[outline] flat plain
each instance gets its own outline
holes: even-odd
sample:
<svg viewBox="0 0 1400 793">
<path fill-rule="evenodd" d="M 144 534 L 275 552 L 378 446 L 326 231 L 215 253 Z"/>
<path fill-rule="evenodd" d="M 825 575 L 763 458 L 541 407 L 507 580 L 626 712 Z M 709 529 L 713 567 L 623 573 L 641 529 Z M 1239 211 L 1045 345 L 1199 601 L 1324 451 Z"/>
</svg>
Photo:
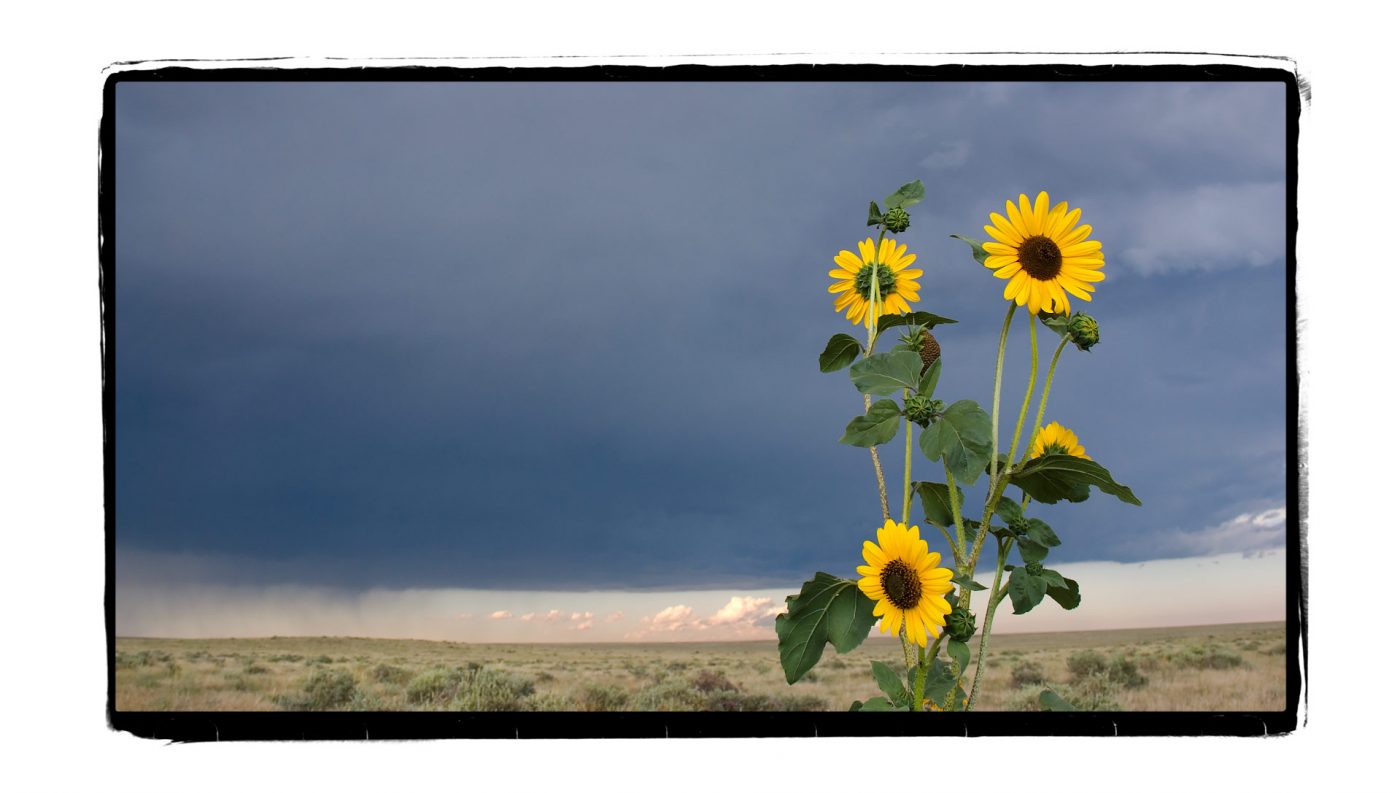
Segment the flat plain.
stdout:
<svg viewBox="0 0 1400 793">
<path fill-rule="evenodd" d="M 325 637 L 277 637 L 254 639 L 174 639 L 117 637 L 115 658 L 116 706 L 119 711 L 275 711 L 282 710 L 405 711 L 428 710 L 517 711 L 800 711 L 849 709 L 853 701 L 880 696 L 869 671 L 874 659 L 898 667 L 902 651 L 892 638 L 872 638 L 850 654 L 836 655 L 830 648 L 813 671 L 795 685 L 785 683 L 775 641 L 630 644 L 475 644 L 435 641 Z M 1039 691 L 1050 687 L 1080 709 L 1146 711 L 1276 711 L 1285 708 L 1286 627 L 1283 622 L 1105 631 L 993 635 L 977 710 L 1035 710 Z"/>
</svg>

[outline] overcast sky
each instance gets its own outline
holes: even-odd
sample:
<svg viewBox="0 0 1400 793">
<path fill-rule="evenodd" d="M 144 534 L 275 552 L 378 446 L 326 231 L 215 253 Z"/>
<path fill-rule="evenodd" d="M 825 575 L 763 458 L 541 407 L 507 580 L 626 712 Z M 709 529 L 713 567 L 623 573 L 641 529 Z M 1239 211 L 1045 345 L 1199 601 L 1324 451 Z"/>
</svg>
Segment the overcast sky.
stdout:
<svg viewBox="0 0 1400 793">
<path fill-rule="evenodd" d="M 1107 277 L 1086 309 L 1100 319 L 1104 341 L 1090 353 L 1065 351 L 1046 418 L 1074 428 L 1086 450 L 1140 496 L 1140 509 L 1097 493 L 1085 504 L 1035 508 L 1065 540 L 1051 562 L 1123 562 L 1265 552 L 1283 546 L 1285 448 L 1284 87 L 1280 84 L 588 83 L 120 84 L 116 96 L 116 530 L 119 588 L 176 581 L 238 586 L 541 591 L 795 589 L 817 569 L 850 576 L 879 518 L 868 453 L 835 442 L 862 403 L 845 374 L 820 374 L 815 359 L 831 333 L 851 331 L 826 292 L 832 255 L 866 237 L 865 204 L 918 177 L 929 190 L 902 239 L 920 259 L 923 308 L 961 321 L 937 330 L 945 356 L 939 397 L 990 403 L 993 356 L 1004 305 L 1001 287 L 949 234 L 975 235 L 1007 198 L 1042 190 L 1081 209 L 1105 249 Z M 1019 314 L 1008 357 L 1005 415 L 1019 405 L 1027 357 L 1025 320 Z M 916 478 L 933 477 L 933 464 L 916 459 Z"/>
</svg>

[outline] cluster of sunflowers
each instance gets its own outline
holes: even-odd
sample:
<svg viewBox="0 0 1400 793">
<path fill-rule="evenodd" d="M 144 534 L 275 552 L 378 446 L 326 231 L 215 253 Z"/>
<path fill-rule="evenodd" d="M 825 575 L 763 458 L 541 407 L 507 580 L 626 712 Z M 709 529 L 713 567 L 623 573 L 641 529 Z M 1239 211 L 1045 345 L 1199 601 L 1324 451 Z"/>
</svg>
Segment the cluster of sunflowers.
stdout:
<svg viewBox="0 0 1400 793">
<path fill-rule="evenodd" d="M 1048 523 L 1027 514 L 1031 502 L 1084 501 L 1093 487 L 1137 506 L 1141 502 L 1086 453 L 1075 433 L 1057 423 L 1043 424 L 1051 385 L 1061 353 L 1069 343 L 1086 352 L 1100 341 L 1098 324 L 1086 314 L 1070 311 L 1070 295 L 1089 302 L 1105 265 L 1101 242 L 1088 239 L 1093 230 L 1064 201 L 1052 207 L 1047 193 L 1006 202 L 1005 215 L 992 211 L 984 242 L 956 235 L 971 247 L 973 259 L 1007 282 L 1002 295 L 1008 302 L 997 352 L 990 415 L 971 399 L 947 403 L 935 397 L 944 351 L 931 329 L 956 320 L 915 309 L 923 271 L 912 267 L 918 257 L 893 237 L 910 228 L 909 208 L 923 200 L 924 186 L 916 180 L 869 207 L 867 222 L 878 234 L 836 254 L 831 272 L 835 310 L 866 331 L 864 342 L 844 333 L 833 336 L 819 358 L 822 372 L 846 371 L 864 400 L 865 412 L 849 422 L 840 442 L 869 449 L 883 518 L 873 541 L 865 540 L 857 581 L 819 572 L 787 601 L 787 611 L 777 618 L 780 657 L 788 682 L 793 684 L 817 664 L 827 644 L 844 653 L 860 645 L 878 620 L 881 630 L 899 639 L 904 670 L 873 661 L 872 674 L 883 695 L 853 703 L 853 711 L 971 711 L 976 705 L 993 618 L 1000 603 L 1009 597 L 1017 614 L 1026 613 L 1048 597 L 1067 610 L 1080 605 L 1079 584 L 1042 564 L 1060 540 Z M 1030 378 L 1007 450 L 1001 450 L 999 420 L 1005 348 L 1017 308 L 1029 310 Z M 878 447 L 893 440 L 904 428 L 904 473 L 899 520 L 893 515 Z M 1038 380 L 1037 329 L 1041 324 L 1061 338 L 1046 373 L 1027 445 L 1018 458 L 1022 433 Z M 926 522 L 938 529 L 947 545 L 950 568 L 910 521 L 911 500 L 919 497 Z M 978 518 L 965 517 L 963 485 L 974 485 L 985 475 L 989 485 Z M 912 481 L 915 424 L 921 453 L 936 466 L 938 481 Z M 990 588 L 975 580 L 979 558 L 990 537 L 998 555 Z M 895 327 L 905 331 L 892 350 L 877 352 L 880 336 Z M 988 590 L 981 626 L 972 610 L 972 592 Z M 1064 709 L 1070 706 L 1047 689 L 1039 699 L 1044 709 Z M 1004 495 L 1010 486 L 1020 490 L 1020 499 Z M 1022 564 L 1009 564 L 1014 547 Z M 979 636 L 975 663 L 970 643 Z"/>
</svg>

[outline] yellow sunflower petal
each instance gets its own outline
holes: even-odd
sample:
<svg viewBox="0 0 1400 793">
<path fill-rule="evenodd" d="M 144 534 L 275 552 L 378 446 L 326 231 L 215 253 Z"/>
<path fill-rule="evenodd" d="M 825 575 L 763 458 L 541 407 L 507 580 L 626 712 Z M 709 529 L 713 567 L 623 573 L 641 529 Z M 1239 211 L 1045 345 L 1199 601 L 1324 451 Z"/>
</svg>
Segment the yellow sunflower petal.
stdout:
<svg viewBox="0 0 1400 793">
<path fill-rule="evenodd" d="M 1008 219 L 997 213 L 993 212 L 988 216 L 994 226 L 1007 237 L 1002 241 L 1012 245 L 1018 245 L 1026 239 L 1026 235 L 1016 228 Z"/>
<path fill-rule="evenodd" d="M 1102 243 L 1094 240 L 1087 240 L 1070 245 L 1061 246 L 1061 253 L 1062 257 L 1067 258 L 1085 256 L 1102 249 Z"/>
<path fill-rule="evenodd" d="M 854 281 L 839 281 L 828 287 L 829 293 L 838 293 L 854 289 Z"/>
<path fill-rule="evenodd" d="M 1007 199 L 1006 206 L 1007 218 L 1016 232 L 1020 235 L 1022 240 L 1033 235 L 1028 231 L 1028 227 L 1024 220 L 1018 207 L 1011 201 Z"/>
<path fill-rule="evenodd" d="M 991 225 L 984 225 L 984 231 L 996 241 L 1013 247 L 1018 244 L 1013 234 L 1005 232 Z"/>
<path fill-rule="evenodd" d="M 1004 290 L 1004 299 L 1010 300 L 1014 298 L 1015 294 L 1019 292 L 1021 288 L 1029 278 L 1029 275 L 1022 270 L 1011 277 Z"/>
<path fill-rule="evenodd" d="M 1028 232 L 1028 236 L 1034 236 L 1040 234 L 1040 229 L 1035 217 L 1034 208 L 1031 201 L 1026 194 L 1020 194 L 1019 199 L 1019 209 L 1022 221 Z"/>
<path fill-rule="evenodd" d="M 1046 224 L 1050 207 L 1048 193 L 1042 190 L 1037 196 L 1034 202 L 1033 215 L 1035 219 L 1036 233 L 1043 234 Z"/>
<path fill-rule="evenodd" d="M 924 271 L 920 269 L 909 269 L 901 271 L 896 279 L 898 283 L 912 282 L 913 280 L 923 276 Z M 917 288 L 917 284 L 913 284 Z"/>
<path fill-rule="evenodd" d="M 983 248 L 987 253 L 992 254 L 1012 256 L 1017 256 L 1019 252 L 1017 248 L 1010 245 L 997 242 L 988 242 L 983 244 Z"/>
<path fill-rule="evenodd" d="M 835 263 L 844 270 L 854 273 L 858 271 L 864 264 L 855 254 L 848 250 L 843 250 L 833 258 Z"/>
<path fill-rule="evenodd" d="M 858 242 L 858 248 L 863 264 L 867 264 L 874 263 L 875 250 L 874 239 L 868 238 L 866 240 Z"/>
<path fill-rule="evenodd" d="M 1031 288 L 1035 280 L 1027 276 L 1022 282 L 1015 295 L 1015 301 L 1018 306 L 1025 305 L 1029 297 Z"/>
<path fill-rule="evenodd" d="M 1066 232 L 1061 239 L 1055 242 L 1061 247 L 1068 247 L 1076 244 L 1088 238 L 1092 231 L 1092 226 L 1085 224 Z"/>
<path fill-rule="evenodd" d="M 1082 209 L 1076 208 L 1066 213 L 1057 226 L 1057 233 L 1051 237 L 1053 241 L 1059 244 L 1066 244 L 1065 236 L 1068 231 L 1073 230 L 1081 215 Z"/>
</svg>

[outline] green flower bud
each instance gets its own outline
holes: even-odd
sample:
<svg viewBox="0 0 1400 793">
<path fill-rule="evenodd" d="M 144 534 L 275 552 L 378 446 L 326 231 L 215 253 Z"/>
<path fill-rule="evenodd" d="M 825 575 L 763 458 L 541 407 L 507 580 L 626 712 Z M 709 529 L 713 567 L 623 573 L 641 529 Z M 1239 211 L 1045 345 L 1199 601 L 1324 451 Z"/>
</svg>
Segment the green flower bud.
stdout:
<svg viewBox="0 0 1400 793">
<path fill-rule="evenodd" d="M 1028 533 L 1029 527 L 1028 521 L 1023 518 L 1017 517 L 1009 520 L 1008 528 L 1018 536 L 1024 536 Z"/>
<path fill-rule="evenodd" d="M 934 403 L 927 397 L 915 393 L 906 400 L 905 407 L 905 413 L 908 418 L 922 427 L 926 427 L 933 417 L 935 413 Z"/>
<path fill-rule="evenodd" d="M 1033 562 L 1025 565 L 1025 570 L 1028 575 L 1037 576 L 1041 574 L 1044 569 L 1042 564 L 1037 562 Z"/>
<path fill-rule="evenodd" d="M 1071 341 L 1082 351 L 1086 351 L 1099 342 L 1100 338 L 1098 323 L 1090 316 L 1077 311 L 1068 321 L 1068 333 Z"/>
<path fill-rule="evenodd" d="M 947 619 L 947 634 L 951 639 L 966 642 L 976 633 L 976 615 L 963 608 L 959 607 L 954 609 Z"/>
<path fill-rule="evenodd" d="M 888 230 L 894 233 L 899 233 L 908 229 L 910 225 L 910 218 L 908 214 L 904 209 L 896 207 L 889 210 L 885 213 L 882 219 L 883 223 Z"/>
</svg>

